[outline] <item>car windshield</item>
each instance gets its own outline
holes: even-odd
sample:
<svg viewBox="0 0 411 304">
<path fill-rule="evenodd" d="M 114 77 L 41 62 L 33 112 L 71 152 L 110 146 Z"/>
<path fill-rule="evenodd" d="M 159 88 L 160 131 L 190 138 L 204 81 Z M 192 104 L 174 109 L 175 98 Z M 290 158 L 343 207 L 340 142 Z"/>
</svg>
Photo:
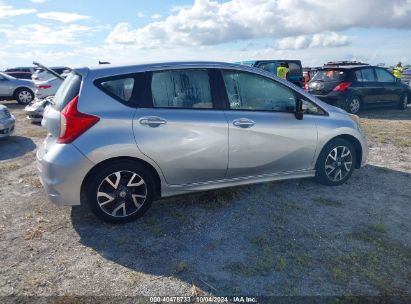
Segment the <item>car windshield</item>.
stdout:
<svg viewBox="0 0 411 304">
<path fill-rule="evenodd" d="M 342 70 L 331 69 L 328 69 L 324 70 L 319 70 L 314 76 L 312 80 L 315 81 L 321 81 L 328 82 L 337 81 L 341 81 L 345 79 L 347 73 L 346 72 Z"/>
</svg>

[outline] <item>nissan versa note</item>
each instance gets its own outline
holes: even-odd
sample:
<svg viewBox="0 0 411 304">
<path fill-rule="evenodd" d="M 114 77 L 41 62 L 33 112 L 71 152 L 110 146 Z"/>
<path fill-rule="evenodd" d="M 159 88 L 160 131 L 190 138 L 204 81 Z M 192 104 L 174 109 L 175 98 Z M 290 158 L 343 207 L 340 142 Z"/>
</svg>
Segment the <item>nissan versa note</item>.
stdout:
<svg viewBox="0 0 411 304">
<path fill-rule="evenodd" d="M 285 179 L 315 177 L 321 183 L 333 186 L 346 182 L 355 169 L 365 164 L 368 148 L 357 117 L 323 102 L 290 83 L 260 69 L 228 63 L 193 62 L 154 64 L 118 67 L 82 68 L 73 70 L 60 87 L 51 105 L 45 110 L 43 123 L 49 132 L 37 155 L 41 179 L 50 200 L 58 205 L 78 205 L 86 202 L 101 220 L 117 223 L 129 222 L 144 214 L 154 199 L 198 191 Z"/>
</svg>

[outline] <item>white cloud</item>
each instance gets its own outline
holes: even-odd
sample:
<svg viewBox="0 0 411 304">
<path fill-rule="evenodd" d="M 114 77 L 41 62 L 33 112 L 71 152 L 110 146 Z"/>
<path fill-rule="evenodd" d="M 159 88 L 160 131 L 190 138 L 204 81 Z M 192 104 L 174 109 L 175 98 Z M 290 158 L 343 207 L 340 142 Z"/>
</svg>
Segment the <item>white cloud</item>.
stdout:
<svg viewBox="0 0 411 304">
<path fill-rule="evenodd" d="M 163 18 L 162 17 L 162 15 L 160 14 L 153 14 L 151 17 L 151 19 L 156 20 Z"/>
<path fill-rule="evenodd" d="M 213 0 L 196 0 L 191 7 L 180 7 L 176 13 L 161 21 L 154 21 L 143 27 L 134 29 L 127 23 L 121 23 L 108 35 L 106 42 L 111 43 L 128 44 L 133 43 L 142 48 L 154 48 L 172 46 L 186 46 L 213 45 L 241 40 L 247 40 L 255 38 L 279 38 L 318 34 L 327 31 L 339 31 L 355 27 L 411 28 L 411 12 L 408 8 L 411 0 L 397 0 L 393 1 L 379 0 L 348 0 L 334 1 L 312 0 L 233 0 L 221 3 Z M 317 37 L 315 43 L 326 45 L 332 43 L 324 37 Z M 299 38 L 299 43 L 304 44 L 303 38 Z"/>
<path fill-rule="evenodd" d="M 6 5 L 2 5 L 1 1 L 0 3 L 0 18 L 9 17 L 20 16 L 18 15 L 32 14 L 36 12 L 36 9 L 14 9 L 14 7 L 12 6 Z"/>
<path fill-rule="evenodd" d="M 145 14 L 141 12 L 138 12 L 137 15 L 139 18 L 144 18 L 145 16 Z"/>
<path fill-rule="evenodd" d="M 43 25 L 33 24 L 23 26 L 10 28 L 6 27 L 0 27 L 0 33 L 4 33 L 8 41 L 8 45 L 29 45 L 33 47 L 45 45 L 69 45 L 80 44 L 84 37 L 80 41 L 79 37 L 82 35 L 87 35 L 91 33 L 93 29 L 90 27 L 72 24 L 66 26 L 50 27 Z"/>
<path fill-rule="evenodd" d="M 277 44 L 277 48 L 281 50 L 293 49 L 296 50 L 309 48 L 320 47 L 336 47 L 345 46 L 350 44 L 349 38 L 345 35 L 341 35 L 335 32 L 326 32 L 312 35 L 303 35 L 295 37 L 287 37 L 279 40 Z"/>
<path fill-rule="evenodd" d="M 91 17 L 83 15 L 82 15 L 75 13 L 55 12 L 48 12 L 44 13 L 40 13 L 36 15 L 42 19 L 54 20 L 59 21 L 63 23 L 70 23 L 81 20 L 89 19 Z"/>
<path fill-rule="evenodd" d="M 48 0 L 31 0 L 32 3 L 41 4 L 46 2 Z"/>
</svg>

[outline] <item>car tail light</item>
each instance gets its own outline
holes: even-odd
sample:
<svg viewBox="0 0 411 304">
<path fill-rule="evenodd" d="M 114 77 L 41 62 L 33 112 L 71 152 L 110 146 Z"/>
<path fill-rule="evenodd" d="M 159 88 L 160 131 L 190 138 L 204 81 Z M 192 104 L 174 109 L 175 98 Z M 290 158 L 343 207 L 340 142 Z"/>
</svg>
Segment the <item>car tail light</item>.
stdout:
<svg viewBox="0 0 411 304">
<path fill-rule="evenodd" d="M 338 92 L 342 92 L 349 88 L 351 86 L 352 82 L 343 82 L 341 83 L 334 88 L 333 91 Z"/>
<path fill-rule="evenodd" d="M 67 144 L 73 141 L 89 129 L 98 122 L 101 118 L 95 116 L 79 112 L 77 108 L 78 104 L 79 97 L 77 96 L 69 102 L 61 112 L 61 123 L 60 136 L 57 143 Z"/>
<path fill-rule="evenodd" d="M 309 89 L 308 83 L 305 83 L 304 88 L 305 91 L 308 91 Z"/>
<path fill-rule="evenodd" d="M 41 89 L 46 89 L 51 88 L 51 85 L 36 85 L 36 88 Z"/>
</svg>

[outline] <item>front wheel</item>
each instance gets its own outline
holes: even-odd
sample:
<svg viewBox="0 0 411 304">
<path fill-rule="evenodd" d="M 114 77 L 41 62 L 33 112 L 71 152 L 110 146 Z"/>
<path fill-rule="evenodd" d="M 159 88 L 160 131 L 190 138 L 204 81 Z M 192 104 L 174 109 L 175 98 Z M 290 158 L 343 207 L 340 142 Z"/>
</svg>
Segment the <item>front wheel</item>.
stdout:
<svg viewBox="0 0 411 304">
<path fill-rule="evenodd" d="M 133 221 L 144 214 L 148 210 L 152 203 L 154 195 L 154 184 L 150 173 L 144 167 L 137 163 L 130 161 L 118 161 L 107 164 L 100 168 L 89 177 L 86 185 L 86 195 L 87 201 L 93 213 L 102 220 L 113 223 L 125 223 Z"/>
<path fill-rule="evenodd" d="M 402 110 L 406 110 L 408 106 L 408 94 L 404 94 L 401 98 L 399 103 L 398 108 Z"/>
<path fill-rule="evenodd" d="M 22 88 L 15 91 L 14 97 L 20 105 L 21 104 L 26 105 L 30 103 L 30 102 L 34 100 L 34 95 L 32 91 L 28 89 Z"/>
<path fill-rule="evenodd" d="M 340 185 L 346 182 L 351 176 L 355 168 L 356 156 L 356 152 L 353 145 L 349 141 L 339 138 L 331 141 L 325 145 L 318 158 L 316 168 L 316 177 L 317 181 L 325 185 L 334 186 Z"/>
</svg>

